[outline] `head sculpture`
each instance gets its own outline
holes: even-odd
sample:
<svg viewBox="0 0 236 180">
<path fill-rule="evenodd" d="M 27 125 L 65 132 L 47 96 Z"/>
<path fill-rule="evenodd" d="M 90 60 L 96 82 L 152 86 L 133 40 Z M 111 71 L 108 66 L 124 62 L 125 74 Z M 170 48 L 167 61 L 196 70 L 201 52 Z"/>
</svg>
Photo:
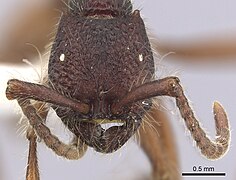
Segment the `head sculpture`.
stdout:
<svg viewBox="0 0 236 180">
<path fill-rule="evenodd" d="M 119 113 L 115 112 L 115 104 L 125 97 L 128 92 L 146 82 L 150 82 L 154 72 L 154 64 L 152 52 L 146 33 L 144 24 L 138 10 L 132 12 L 132 5 L 130 1 L 126 1 L 114 0 L 110 1 L 106 0 L 87 0 L 89 1 L 71 1 L 72 12 L 65 13 L 61 18 L 54 44 L 52 48 L 49 64 L 48 74 L 50 85 L 56 89 L 59 93 L 66 94 L 71 98 L 89 105 L 89 112 L 86 114 L 82 112 L 70 110 L 68 108 L 55 106 L 54 109 L 67 127 L 86 144 L 92 147 L 97 151 L 105 153 L 116 151 L 136 132 L 142 121 L 143 115 L 151 106 L 151 99 L 144 102 L 136 102 L 128 104 Z M 115 123 L 120 123 L 120 126 L 113 126 L 106 130 L 100 126 L 104 123 Z M 63 62 L 59 57 L 63 56 Z"/>
</svg>

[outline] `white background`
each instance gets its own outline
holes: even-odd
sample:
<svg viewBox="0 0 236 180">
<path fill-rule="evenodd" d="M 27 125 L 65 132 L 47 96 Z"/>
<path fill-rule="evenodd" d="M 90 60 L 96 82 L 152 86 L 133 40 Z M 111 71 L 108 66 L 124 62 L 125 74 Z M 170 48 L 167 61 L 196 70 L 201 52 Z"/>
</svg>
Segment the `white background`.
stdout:
<svg viewBox="0 0 236 180">
<path fill-rule="evenodd" d="M 176 58 L 171 60 L 171 56 L 166 58 L 161 62 L 165 65 L 163 72 L 167 75 L 174 74 L 178 74 L 195 111 L 202 124 L 212 138 L 215 136 L 214 123 L 212 112 L 212 103 L 216 100 L 220 102 L 226 109 L 231 124 L 232 132 L 232 138 L 230 150 L 226 156 L 217 161 L 210 161 L 201 156 L 185 129 L 177 110 L 172 116 L 171 123 L 176 134 L 175 138 L 178 149 L 182 172 L 187 172 L 192 171 L 192 166 L 209 166 L 214 167 L 216 172 L 227 172 L 226 178 L 216 178 L 232 180 L 236 178 L 236 167 L 234 167 L 236 160 L 235 138 L 234 130 L 236 126 L 235 120 L 236 118 L 236 63 L 223 63 L 216 67 L 213 63 L 207 65 L 201 66 L 193 64 L 184 64 L 179 62 Z M 141 12 L 147 25 L 147 27 L 161 39 L 172 41 L 195 37 L 198 35 L 211 35 L 214 33 L 236 34 L 236 13 L 235 9 L 236 3 L 232 0 L 216 1 L 208 0 L 200 0 L 196 1 L 186 0 L 135 0 L 134 4 L 136 8 L 142 8 Z M 61 180 L 68 179 L 99 180 L 134 180 L 147 178 L 150 172 L 150 166 L 145 156 L 134 143 L 130 142 L 121 151 L 109 156 L 95 153 L 91 150 L 81 160 L 70 162 L 57 157 L 48 149 L 42 144 L 39 145 L 39 161 L 42 180 L 49 180 L 54 179 Z M 26 80 L 34 79 L 30 68 L 26 69 L 12 67 L 0 66 L 0 156 L 1 175 L 4 180 L 9 180 L 24 179 L 26 163 L 27 147 L 26 141 L 16 131 L 20 128 L 16 124 L 15 118 L 17 110 L 15 105 L 5 99 L 4 94 L 7 79 L 15 77 L 19 77 Z M 0 19 L 1 23 L 0 30 L 0 46 L 4 46 L 3 39 L 7 39 L 5 27 L 7 27 L 7 21 L 11 16 L 13 9 L 9 4 L 15 3 L 15 9 L 23 7 L 18 5 L 16 0 L 0 0 Z M 64 130 L 58 122 L 50 122 L 51 126 L 57 126 L 63 133 Z M 188 180 L 193 178 L 182 178 Z"/>
</svg>

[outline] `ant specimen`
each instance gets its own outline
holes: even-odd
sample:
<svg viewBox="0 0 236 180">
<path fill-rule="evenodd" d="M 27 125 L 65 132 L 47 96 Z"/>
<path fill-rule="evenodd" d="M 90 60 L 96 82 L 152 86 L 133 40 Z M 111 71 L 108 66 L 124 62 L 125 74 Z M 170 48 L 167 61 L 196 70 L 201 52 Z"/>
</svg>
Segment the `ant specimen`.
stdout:
<svg viewBox="0 0 236 180">
<path fill-rule="evenodd" d="M 201 152 L 207 159 L 216 159 L 222 157 L 229 147 L 230 131 L 226 114 L 220 103 L 214 102 L 214 109 L 217 137 L 215 142 L 209 139 L 196 118 L 184 94 L 180 81 L 177 77 L 168 77 L 157 80 L 153 79 L 155 73 L 153 54 L 139 10 L 133 10 L 131 0 L 70 0 L 67 11 L 62 15 L 58 29 L 51 52 L 48 67 L 48 80 L 43 84 L 35 84 L 14 79 L 8 80 L 6 95 L 9 100 L 16 99 L 29 122 L 30 126 L 27 131 L 27 137 L 29 141 L 29 153 L 26 180 L 39 180 L 39 172 L 36 152 L 37 144 L 36 139 L 39 138 L 59 156 L 74 160 L 81 158 L 86 152 L 88 146 L 101 153 L 111 153 L 116 151 L 124 145 L 144 124 L 144 119 L 152 118 L 159 115 L 153 104 L 153 98 L 157 96 L 169 96 L 174 98 L 187 127 Z M 48 110 L 51 106 L 68 129 L 75 135 L 70 145 L 63 143 L 52 133 L 45 123 Z M 141 143 L 151 161 L 156 161 L 150 142 L 141 138 L 148 135 L 140 129 Z M 155 179 L 176 179 L 179 177 L 167 173 L 156 175 L 154 171 Z M 123 125 L 116 124 L 105 130 L 101 124 L 118 123 Z M 33 104 L 32 100 L 38 102 Z"/>
</svg>

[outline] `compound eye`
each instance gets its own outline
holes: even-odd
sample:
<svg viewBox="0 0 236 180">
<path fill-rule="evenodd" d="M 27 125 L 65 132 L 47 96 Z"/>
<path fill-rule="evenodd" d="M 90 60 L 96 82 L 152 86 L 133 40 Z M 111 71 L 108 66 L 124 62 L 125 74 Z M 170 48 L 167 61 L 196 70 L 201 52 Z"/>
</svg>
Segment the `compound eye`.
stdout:
<svg viewBox="0 0 236 180">
<path fill-rule="evenodd" d="M 60 58 L 60 62 L 61 60 L 63 62 L 65 59 L 65 54 L 63 52 L 60 56 L 59 60 Z"/>
</svg>

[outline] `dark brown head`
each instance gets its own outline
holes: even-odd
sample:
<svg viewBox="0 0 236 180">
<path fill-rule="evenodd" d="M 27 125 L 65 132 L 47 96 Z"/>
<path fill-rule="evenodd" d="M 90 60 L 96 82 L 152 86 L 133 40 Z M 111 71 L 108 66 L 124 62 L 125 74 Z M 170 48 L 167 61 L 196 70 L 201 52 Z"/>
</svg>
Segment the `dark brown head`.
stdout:
<svg viewBox="0 0 236 180">
<path fill-rule="evenodd" d="M 153 56 L 146 33 L 145 27 L 138 10 L 132 12 L 132 6 L 129 0 L 79 0 L 70 2 L 70 10 L 62 16 L 54 43 L 52 49 L 49 64 L 48 73 L 52 88 L 72 99 L 89 105 L 89 113 L 85 113 L 73 110 L 66 107 L 54 107 L 57 114 L 69 129 L 85 143 L 100 152 L 107 153 L 115 151 L 121 147 L 136 131 L 140 125 L 144 114 L 151 106 L 151 101 L 147 100 L 123 104 L 118 113 L 117 103 L 125 99 L 128 93 L 144 83 L 150 81 L 153 76 L 154 70 Z M 108 129 L 102 128 L 101 124 L 110 124 L 115 123 Z"/>
</svg>

